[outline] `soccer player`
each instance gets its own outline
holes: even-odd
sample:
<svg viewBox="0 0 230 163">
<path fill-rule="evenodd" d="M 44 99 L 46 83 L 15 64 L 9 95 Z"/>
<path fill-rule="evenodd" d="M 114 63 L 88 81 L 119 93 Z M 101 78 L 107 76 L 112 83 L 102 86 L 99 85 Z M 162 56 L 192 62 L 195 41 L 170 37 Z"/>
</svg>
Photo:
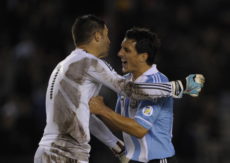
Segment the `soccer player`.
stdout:
<svg viewBox="0 0 230 163">
<path fill-rule="evenodd" d="M 116 109 L 116 113 L 104 104 L 102 97 L 98 96 L 91 99 L 89 103 L 91 112 L 102 117 L 108 123 L 113 127 L 123 132 L 123 137 L 126 150 L 125 159 L 123 159 L 123 163 L 141 163 L 139 162 L 148 163 L 176 163 L 174 147 L 171 140 L 172 138 L 173 114 L 173 101 L 172 97 L 166 97 L 153 100 L 139 100 L 131 97 L 127 97 L 122 94 L 120 94 L 117 101 Z M 156 34 L 145 28 L 133 28 L 127 31 L 119 52 L 118 55 L 121 59 L 122 63 L 122 70 L 124 73 L 128 73 L 125 77 L 126 79 L 134 82 L 157 83 L 164 83 L 168 82 L 168 78 L 165 75 L 158 71 L 156 64 L 154 64 L 154 59 L 160 45 L 160 41 Z"/>
<path fill-rule="evenodd" d="M 88 159 L 90 150 L 90 146 L 88 143 L 90 139 L 90 132 L 89 127 L 94 128 L 90 125 L 96 125 L 91 122 L 90 113 L 88 105 L 88 102 L 90 98 L 97 95 L 102 85 L 102 84 L 125 96 L 134 98 L 135 99 L 142 99 L 149 98 L 154 99 L 160 97 L 169 97 L 167 96 L 179 97 L 183 94 L 185 86 L 185 91 L 190 94 L 194 94 L 198 95 L 202 86 L 194 80 L 187 80 L 186 85 L 183 86 L 181 81 L 174 81 L 162 84 L 151 84 L 133 83 L 119 75 L 109 67 L 100 58 L 107 56 L 110 43 L 108 36 L 108 29 L 104 22 L 100 19 L 92 15 L 87 15 L 78 17 L 72 27 L 72 35 L 76 48 L 63 60 L 57 64 L 50 77 L 46 95 L 46 125 L 43 136 L 40 142 L 34 158 L 34 163 L 67 162 L 88 163 Z M 108 139 L 108 144 L 110 143 Z"/>
</svg>

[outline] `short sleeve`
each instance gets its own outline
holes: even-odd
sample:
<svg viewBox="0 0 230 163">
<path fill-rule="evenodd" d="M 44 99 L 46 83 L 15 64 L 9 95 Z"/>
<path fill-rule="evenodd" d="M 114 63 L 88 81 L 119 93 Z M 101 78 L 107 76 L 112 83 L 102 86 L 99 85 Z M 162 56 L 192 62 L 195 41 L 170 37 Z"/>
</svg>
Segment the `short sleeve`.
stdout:
<svg viewBox="0 0 230 163">
<path fill-rule="evenodd" d="M 134 118 L 136 122 L 140 124 L 142 126 L 147 129 L 149 129 L 153 126 L 155 121 L 158 117 L 159 114 L 161 110 L 161 106 L 160 105 L 153 102 L 154 101 L 150 101 L 144 100 L 146 101 L 142 101 L 138 109 Z"/>
</svg>

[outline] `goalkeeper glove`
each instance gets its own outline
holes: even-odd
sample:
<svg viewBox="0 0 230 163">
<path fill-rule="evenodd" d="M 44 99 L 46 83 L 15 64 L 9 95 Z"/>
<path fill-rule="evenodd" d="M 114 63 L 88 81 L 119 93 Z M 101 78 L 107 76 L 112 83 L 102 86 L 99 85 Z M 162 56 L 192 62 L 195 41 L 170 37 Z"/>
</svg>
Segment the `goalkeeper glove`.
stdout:
<svg viewBox="0 0 230 163">
<path fill-rule="evenodd" d="M 192 74 L 186 77 L 186 89 L 184 90 L 184 94 L 187 94 L 194 97 L 198 97 L 201 90 L 201 87 L 202 89 L 205 81 L 205 80 L 204 76 L 200 74 Z"/>
<path fill-rule="evenodd" d="M 120 161 L 121 163 L 124 161 L 122 161 L 125 157 L 125 148 L 124 143 L 120 140 L 118 140 L 116 144 L 116 146 L 115 146 L 111 149 L 114 154 Z"/>
</svg>

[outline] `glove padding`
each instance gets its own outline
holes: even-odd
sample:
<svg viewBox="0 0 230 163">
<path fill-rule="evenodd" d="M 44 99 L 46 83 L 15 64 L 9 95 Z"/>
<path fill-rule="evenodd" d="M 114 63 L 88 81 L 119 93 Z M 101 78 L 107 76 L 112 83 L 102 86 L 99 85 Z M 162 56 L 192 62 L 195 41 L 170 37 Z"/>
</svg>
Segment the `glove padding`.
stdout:
<svg viewBox="0 0 230 163">
<path fill-rule="evenodd" d="M 120 163 L 127 163 L 130 161 L 128 160 L 130 159 L 126 158 L 125 153 L 125 147 L 124 142 L 123 142 L 120 140 L 118 140 L 116 146 L 111 149 L 112 150 L 114 155 L 118 158 Z"/>
<path fill-rule="evenodd" d="M 116 144 L 116 146 L 115 146 L 111 149 L 113 153 L 120 161 L 120 163 L 126 163 L 124 162 L 125 160 L 125 148 L 124 143 L 120 140 L 118 140 Z"/>
<path fill-rule="evenodd" d="M 193 97 L 198 97 L 201 90 L 202 89 L 205 82 L 205 79 L 203 75 L 201 74 L 192 74 L 186 77 L 186 88 L 183 93 L 186 94 L 187 94 Z"/>
</svg>

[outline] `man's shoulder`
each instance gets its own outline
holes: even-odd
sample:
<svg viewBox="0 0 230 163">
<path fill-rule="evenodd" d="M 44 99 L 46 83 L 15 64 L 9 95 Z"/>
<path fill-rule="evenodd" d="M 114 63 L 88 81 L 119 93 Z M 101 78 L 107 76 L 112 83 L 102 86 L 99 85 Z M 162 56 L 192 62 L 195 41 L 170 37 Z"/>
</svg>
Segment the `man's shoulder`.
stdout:
<svg viewBox="0 0 230 163">
<path fill-rule="evenodd" d="M 168 77 L 161 72 L 158 71 L 157 73 L 153 73 L 153 74 L 146 75 L 146 82 L 151 83 L 160 83 L 169 82 L 169 81 Z"/>
</svg>

